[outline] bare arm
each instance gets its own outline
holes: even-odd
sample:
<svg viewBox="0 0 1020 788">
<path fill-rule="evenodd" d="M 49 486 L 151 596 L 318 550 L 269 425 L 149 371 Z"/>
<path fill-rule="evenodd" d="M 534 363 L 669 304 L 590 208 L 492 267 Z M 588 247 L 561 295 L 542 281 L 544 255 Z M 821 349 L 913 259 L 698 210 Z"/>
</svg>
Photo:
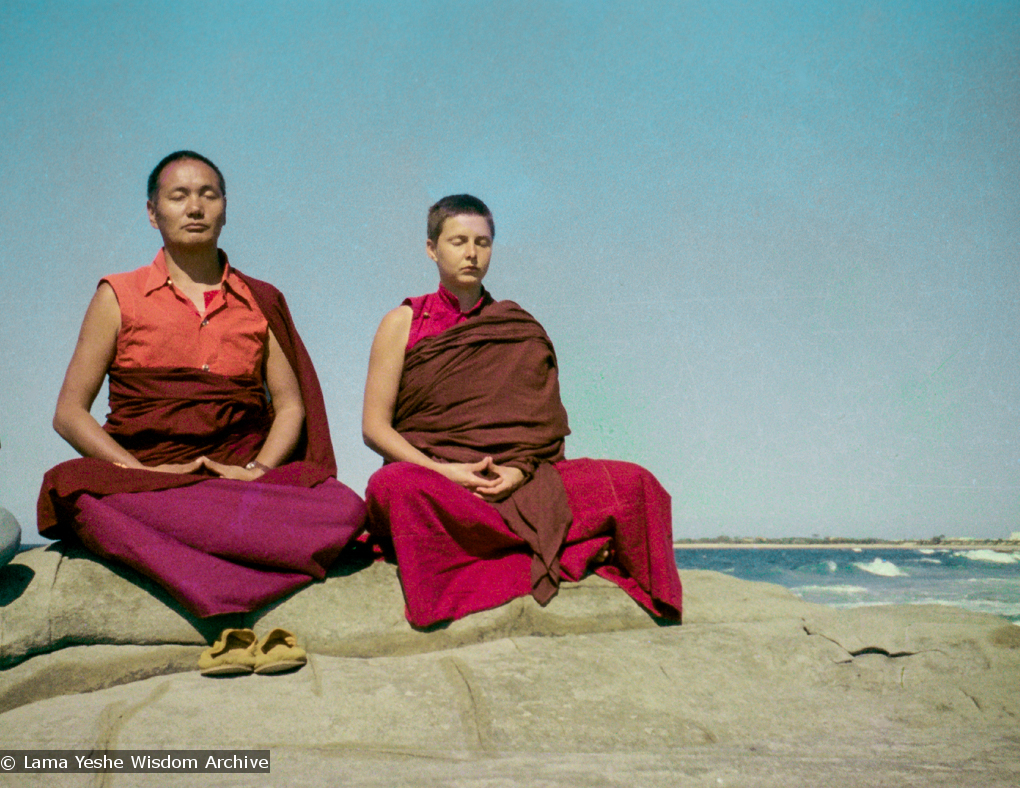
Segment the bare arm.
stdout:
<svg viewBox="0 0 1020 788">
<path fill-rule="evenodd" d="M 54 429 L 83 456 L 103 459 L 131 468 L 146 467 L 106 433 L 91 414 L 90 410 L 114 357 L 121 318 L 119 304 L 112 288 L 105 282 L 100 284 L 87 310 L 72 357 L 59 394 L 53 422 Z M 190 463 L 161 465 L 154 469 L 167 472 L 186 473 L 196 470 L 202 464 L 197 460 Z"/>
<path fill-rule="evenodd" d="M 90 411 L 115 355 L 117 338 L 120 327 L 120 308 L 112 287 L 105 282 L 100 284 L 86 312 L 74 351 L 59 394 L 53 422 L 53 429 L 83 456 L 100 458 L 131 467 L 143 467 L 140 463 L 103 430 Z"/>
<path fill-rule="evenodd" d="M 372 345 L 364 396 L 362 430 L 365 444 L 389 461 L 407 461 L 437 471 L 453 481 L 481 495 L 500 480 L 485 477 L 492 464 L 491 458 L 487 457 L 476 463 L 443 463 L 435 461 L 413 446 L 393 428 L 393 417 L 403 369 L 405 348 L 411 326 L 412 312 L 410 307 L 403 305 L 389 312 L 381 321 Z"/>
<path fill-rule="evenodd" d="M 410 307 L 403 305 L 386 314 L 380 324 L 372 344 L 364 396 L 362 426 L 363 438 L 367 446 L 389 461 L 407 461 L 433 469 L 438 464 L 414 447 L 395 430 L 392 425 L 404 360 L 404 350 L 410 329 L 412 314 Z"/>
<path fill-rule="evenodd" d="M 289 457 L 299 441 L 305 416 L 305 412 L 298 380 L 274 334 L 269 330 L 266 369 L 266 381 L 273 404 L 274 418 L 265 442 L 256 458 L 257 462 L 270 468 L 283 464 Z M 243 467 L 220 463 L 204 458 L 204 465 L 222 477 L 245 480 L 253 480 L 264 474 L 260 469 L 247 470 Z"/>
</svg>

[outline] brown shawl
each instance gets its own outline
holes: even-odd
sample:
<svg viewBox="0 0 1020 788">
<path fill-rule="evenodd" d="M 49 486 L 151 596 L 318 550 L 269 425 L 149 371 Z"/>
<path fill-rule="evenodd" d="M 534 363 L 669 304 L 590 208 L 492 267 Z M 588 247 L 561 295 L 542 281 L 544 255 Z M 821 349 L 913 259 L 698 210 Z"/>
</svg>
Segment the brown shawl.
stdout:
<svg viewBox="0 0 1020 788">
<path fill-rule="evenodd" d="M 559 393 L 556 358 L 552 343 L 539 323 L 515 303 L 504 300 L 485 307 L 479 315 L 440 334 L 420 341 L 407 353 L 395 409 L 394 428 L 415 447 L 434 458 L 450 462 L 475 462 L 490 455 L 495 463 L 519 468 L 530 478 L 508 498 L 495 504 L 509 528 L 533 548 L 532 594 L 543 605 L 555 595 L 559 580 L 559 554 L 572 519 L 561 477 L 550 464 L 563 459 L 564 438 L 570 431 Z"/>
<path fill-rule="evenodd" d="M 272 414 L 262 382 L 255 376 L 227 376 L 185 368 L 121 368 L 114 366 L 109 371 L 110 395 L 110 413 L 104 428 L 116 441 L 146 466 L 185 462 L 200 456 L 207 456 L 216 461 L 242 465 L 257 455 L 272 422 Z"/>
</svg>

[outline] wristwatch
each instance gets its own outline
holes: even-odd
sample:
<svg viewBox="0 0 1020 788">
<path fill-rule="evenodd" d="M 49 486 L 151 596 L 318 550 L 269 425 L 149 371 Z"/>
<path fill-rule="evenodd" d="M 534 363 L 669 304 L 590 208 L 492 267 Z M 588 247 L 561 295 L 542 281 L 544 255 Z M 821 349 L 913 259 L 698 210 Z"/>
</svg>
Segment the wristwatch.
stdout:
<svg viewBox="0 0 1020 788">
<path fill-rule="evenodd" d="M 268 472 L 270 468 L 256 460 L 253 460 L 245 466 L 245 470 L 253 470 L 260 469 L 263 473 Z"/>
</svg>

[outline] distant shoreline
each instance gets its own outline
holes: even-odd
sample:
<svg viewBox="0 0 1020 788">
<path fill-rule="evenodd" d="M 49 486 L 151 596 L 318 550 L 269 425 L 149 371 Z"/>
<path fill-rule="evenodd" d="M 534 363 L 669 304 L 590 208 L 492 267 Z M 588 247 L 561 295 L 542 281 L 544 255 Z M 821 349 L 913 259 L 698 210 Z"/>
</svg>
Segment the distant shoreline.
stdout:
<svg viewBox="0 0 1020 788">
<path fill-rule="evenodd" d="M 774 541 L 748 542 L 718 542 L 712 541 L 690 542 L 673 542 L 673 549 L 827 549 L 850 550 L 899 549 L 916 550 L 920 549 L 943 550 L 966 550 L 989 549 L 1001 552 L 1020 552 L 1020 542 L 990 541 L 944 542 L 935 543 L 922 541 L 871 542 L 794 542 L 790 543 Z"/>
<path fill-rule="evenodd" d="M 774 541 L 738 542 L 695 541 L 673 542 L 672 547 L 678 550 L 711 549 L 764 549 L 768 550 L 783 549 L 814 549 L 859 550 L 894 549 L 917 550 L 925 549 L 936 550 L 970 550 L 987 549 L 999 552 L 1020 552 L 1020 542 L 1000 540 L 994 541 L 941 542 L 937 543 L 921 541 L 881 542 L 788 542 Z M 21 544 L 18 552 L 46 546 L 51 543 Z"/>
</svg>

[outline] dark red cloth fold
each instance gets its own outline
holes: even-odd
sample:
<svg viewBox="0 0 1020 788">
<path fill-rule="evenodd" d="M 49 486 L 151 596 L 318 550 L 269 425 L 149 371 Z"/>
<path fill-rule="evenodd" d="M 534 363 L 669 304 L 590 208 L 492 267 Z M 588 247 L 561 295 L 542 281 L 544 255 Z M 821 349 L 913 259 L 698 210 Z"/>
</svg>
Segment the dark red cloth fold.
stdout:
<svg viewBox="0 0 1020 788">
<path fill-rule="evenodd" d="M 109 372 L 110 412 L 104 428 L 115 440 L 141 462 L 149 466 L 183 462 L 205 455 L 216 461 L 244 465 L 256 456 L 272 423 L 272 410 L 268 403 L 265 389 L 259 379 L 245 376 L 229 377 L 199 370 L 175 368 L 112 368 Z M 173 425 L 173 434 L 168 434 L 167 425 Z"/>
<path fill-rule="evenodd" d="M 302 461 L 321 468 L 330 476 L 337 476 L 337 468 L 330 435 L 327 413 L 321 388 L 311 359 L 297 331 L 283 295 L 277 288 L 270 284 L 243 274 L 235 268 L 234 270 L 248 286 L 274 334 L 299 382 L 305 411 L 305 426 L 302 437 L 291 457 L 292 461 Z"/>
</svg>

